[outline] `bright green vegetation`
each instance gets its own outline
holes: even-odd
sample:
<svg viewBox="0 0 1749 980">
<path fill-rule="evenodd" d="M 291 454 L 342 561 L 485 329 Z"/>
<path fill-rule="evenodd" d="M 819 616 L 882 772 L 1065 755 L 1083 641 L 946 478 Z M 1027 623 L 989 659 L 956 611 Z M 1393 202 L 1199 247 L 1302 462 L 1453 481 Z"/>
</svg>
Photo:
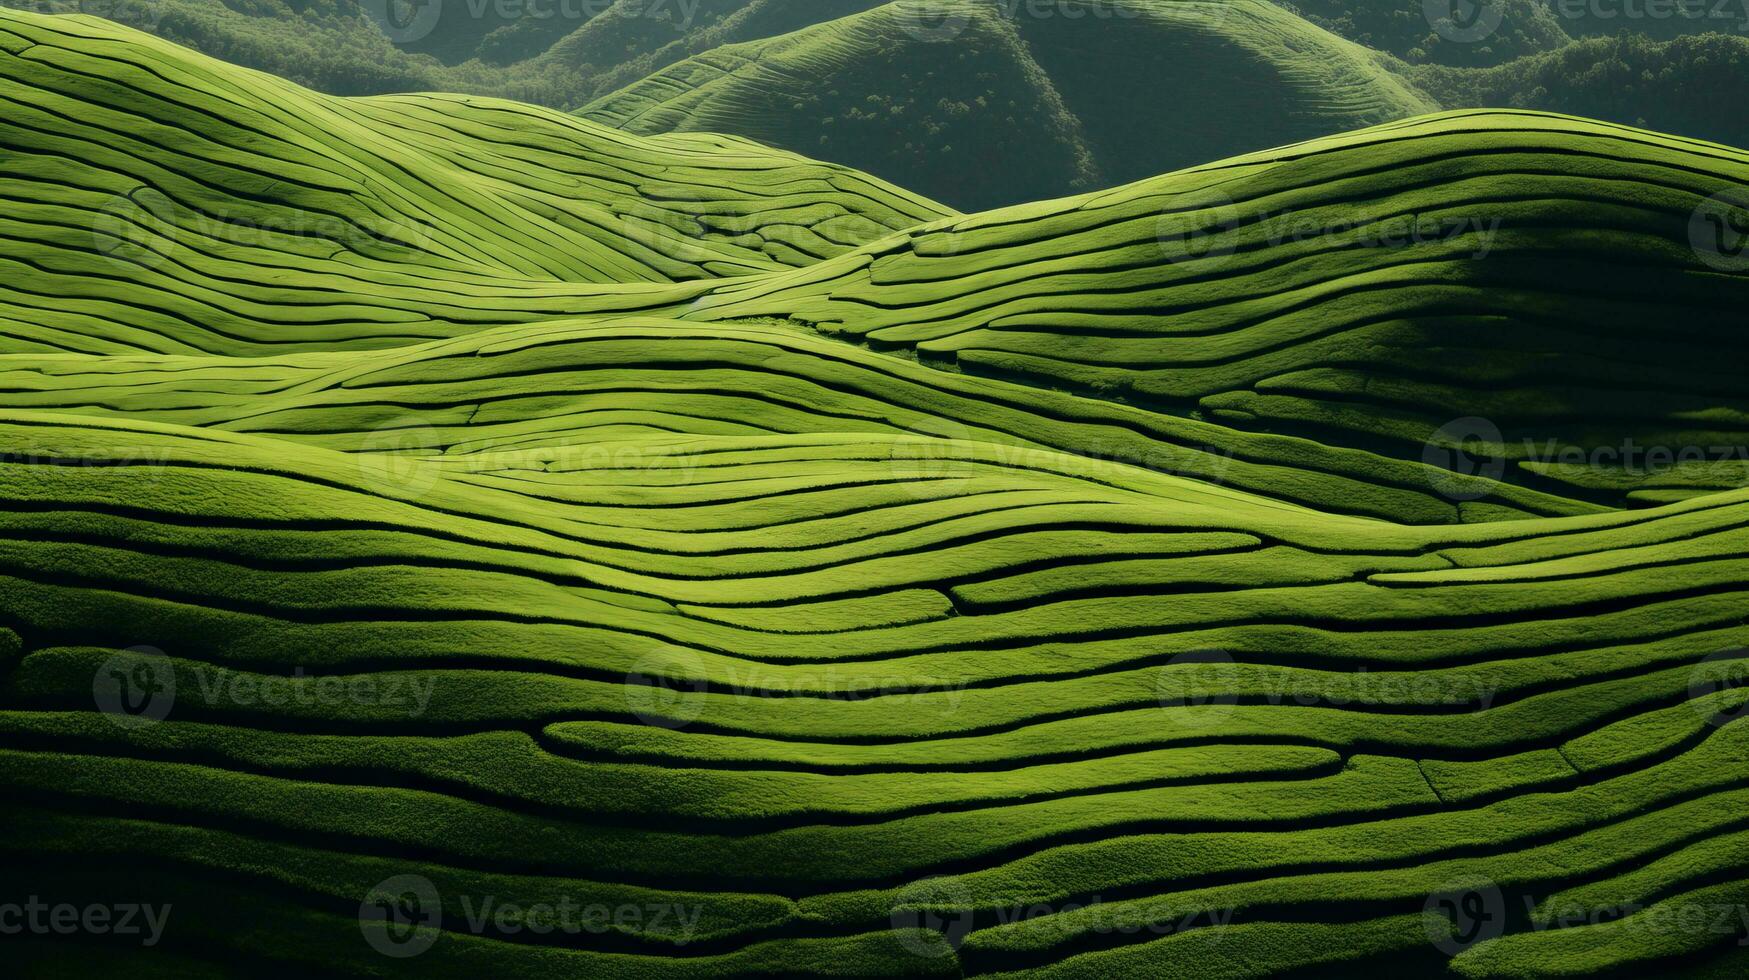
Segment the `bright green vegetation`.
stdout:
<svg viewBox="0 0 1749 980">
<path fill-rule="evenodd" d="M 1740 461 L 1656 473 L 1534 462 L 1521 446 L 1743 445 L 1749 396 L 1740 366 L 1749 276 L 1706 264 L 1690 245 L 1691 215 L 1707 196 L 1749 183 L 1743 150 L 1530 111 L 1438 114 L 1199 166 L 1115 190 L 963 216 L 872 177 L 722 136 L 636 137 L 524 105 L 470 97 L 330 98 L 90 20 L 0 15 L 0 264 L 0 896 L 172 905 L 158 948 L 8 936 L 7 954 L 50 975 L 510 977 L 959 976 L 1099 977 L 1741 975 L 1749 873 L 1749 475 Z M 406 874 L 435 891 L 429 950 L 397 959 L 371 947 L 408 938 L 359 914 L 384 882 Z M 1459 415 L 1499 424 L 1504 479 L 1446 472 L 1420 444 Z M 95 710 L 119 649 L 157 648 L 130 661 L 176 691 L 158 722 Z M 1471 944 L 1428 907 L 1484 879 L 1503 933 Z M 532 931 L 481 906 L 606 908 L 578 933 Z M 1459 231 L 1395 244 L 1399 218 Z"/>
<path fill-rule="evenodd" d="M 239 350 L 287 339 L 285 327 L 307 323 L 330 342 L 403 340 L 587 309 L 602 284 L 663 283 L 805 265 L 950 210 L 870 177 L 724 136 L 633 137 L 549 110 L 469 96 L 412 96 L 349 100 L 323 96 L 260 74 L 241 72 L 148 38 L 117 44 L 120 31 L 99 21 L 8 14 L 0 19 L 1 137 L 0 192 L 8 202 L 0 233 L 11 245 L 1 293 L 8 311 L 34 309 L 34 324 L 9 326 L 7 350 L 41 345 L 77 350 Z M 81 286 L 98 274 L 128 284 L 96 296 Z"/>
</svg>

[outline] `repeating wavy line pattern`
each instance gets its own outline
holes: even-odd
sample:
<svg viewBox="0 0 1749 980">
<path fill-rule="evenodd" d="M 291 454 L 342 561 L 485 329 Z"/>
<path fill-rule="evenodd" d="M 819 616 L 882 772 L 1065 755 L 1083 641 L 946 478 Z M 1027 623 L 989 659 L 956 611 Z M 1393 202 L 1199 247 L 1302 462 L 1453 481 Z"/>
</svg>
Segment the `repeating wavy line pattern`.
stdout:
<svg viewBox="0 0 1749 980">
<path fill-rule="evenodd" d="M 1722 365 L 1678 366 L 1721 333 L 1746 280 L 1683 259 L 1679 209 L 1743 173 L 1740 152 L 1548 116 L 1440 116 L 1212 165 L 1103 195 L 922 224 L 896 236 L 807 250 L 774 214 L 835 206 L 874 222 L 934 219 L 926 203 L 877 182 L 737 143 L 736 157 L 698 155 L 711 140 L 608 143 L 522 107 L 431 98 L 274 104 L 284 86 L 94 22 L 2 14 L 1 99 L 42 92 L 3 132 L 85 166 L 208 192 L 257 173 L 252 209 L 328 200 L 334 214 L 439 213 L 456 241 L 431 253 L 215 239 L 146 277 L 72 255 L 69 164 L 10 170 L 4 259 L 36 271 L 0 289 L 10 346 L 0 360 L 0 772 L 7 797 L 0 893 L 172 904 L 160 964 L 222 975 L 835 976 L 1728 975 L 1745 967 L 1742 921 L 1693 914 L 1749 908 L 1748 490 L 1726 472 L 1605 484 L 1464 477 L 1392 449 L 1442 413 L 1498 413 L 1507 431 L 1575 441 L 1655 435 L 1740 441 L 1741 383 Z M 1548 191 L 1505 274 L 1448 254 L 1428 262 L 1257 238 L 1265 210 L 1402 214 L 1431 202 L 1526 201 Z M 695 188 L 719 181 L 745 241 L 699 240 L 727 266 L 649 266 L 640 286 L 593 278 L 652 258 L 568 220 L 560 207 L 664 207 L 645 168 Z M 420 956 L 380 956 L 389 927 L 359 913 L 381 883 L 412 874 L 435 895 Z M 1238 213 L 1224 270 L 1146 257 L 1146 225 Z M 1620 257 L 1608 303 L 1545 274 L 1559 242 Z M 536 930 L 480 911 L 484 902 L 609 909 L 590 929 Z M 145 667 L 172 702 L 149 724 L 105 703 L 106 679 Z M 111 947 L 28 942 L 21 956 L 79 972 L 129 968 Z M 1491 375 L 1407 357 L 1410 336 L 1497 354 Z M 1671 336 L 1630 371 L 1611 340 L 1656 307 Z M 391 138 L 450 182 L 366 178 Z M 1439 910 L 1453 895 L 1484 902 L 1495 931 L 1472 942 Z M 306 149 L 306 167 L 272 174 L 270 145 Z M 1549 160 L 1591 174 L 1584 209 Z M 1136 380 L 1124 397 L 1094 383 L 1119 362 Z M 1286 420 L 1340 418 L 1337 403 L 1373 421 L 1292 428 Z M 460 216 L 489 202 L 503 227 Z M 236 131 L 187 124 L 210 109 Z M 1398 317 L 1355 326 L 1366 303 Z M 1567 208 L 1596 235 L 1560 230 Z"/>
</svg>

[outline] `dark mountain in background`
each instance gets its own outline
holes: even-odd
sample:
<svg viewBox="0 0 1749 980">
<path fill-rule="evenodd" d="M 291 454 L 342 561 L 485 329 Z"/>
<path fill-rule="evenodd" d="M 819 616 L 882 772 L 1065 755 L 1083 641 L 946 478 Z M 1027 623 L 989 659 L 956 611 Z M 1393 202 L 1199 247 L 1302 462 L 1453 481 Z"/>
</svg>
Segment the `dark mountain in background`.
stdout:
<svg viewBox="0 0 1749 980">
<path fill-rule="evenodd" d="M 1466 0 L 1051 0 L 403 0 L 0 0 L 9 6 L 96 14 L 335 95 L 444 91 L 502 96 L 570 110 L 635 133 L 728 132 L 865 170 L 963 208 L 987 207 L 1111 186 L 1185 165 L 1441 109 L 1501 106 L 1569 112 L 1727 143 L 1749 143 L 1749 111 L 1730 93 L 1749 54 L 1749 38 L 1728 7 L 1621 5 L 1612 0 L 1499 0 L 1472 8 Z"/>
</svg>

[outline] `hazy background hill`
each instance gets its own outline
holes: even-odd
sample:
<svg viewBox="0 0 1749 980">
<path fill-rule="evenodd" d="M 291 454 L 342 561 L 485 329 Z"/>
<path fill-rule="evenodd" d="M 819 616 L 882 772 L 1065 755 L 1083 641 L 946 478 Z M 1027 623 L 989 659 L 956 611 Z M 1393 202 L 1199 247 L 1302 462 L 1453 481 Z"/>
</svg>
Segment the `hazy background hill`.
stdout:
<svg viewBox="0 0 1749 980">
<path fill-rule="evenodd" d="M 971 207 L 994 206 L 1130 181 L 1264 143 L 1279 144 L 1431 111 L 1438 106 L 1389 69 L 1377 54 L 1329 34 L 1263 0 L 1214 3 L 1070 2 L 1050 17 L 1010 16 L 1002 4 L 979 0 L 924 3 L 907 0 L 781 37 L 718 48 L 672 66 L 584 108 L 585 117 L 634 132 L 730 131 L 905 179 L 925 194 Z"/>
<path fill-rule="evenodd" d="M 1501 12 L 1499 23 L 1482 38 L 1444 36 L 1428 19 L 1427 7 L 1417 0 L 1277 0 L 1281 5 L 1336 34 L 1415 63 L 1428 63 L 1472 67 L 1496 65 L 1522 56 L 1553 50 L 1568 44 L 1573 37 L 1564 30 L 1552 0 L 1491 0 L 1493 7 Z M 1453 0 L 1460 5 L 1468 0 Z"/>
<path fill-rule="evenodd" d="M 1732 97 L 1749 54 L 1744 17 L 1714 3 L 1697 13 L 1651 17 L 1613 1 L 1497 0 L 1467 30 L 1436 16 L 1442 7 L 1403 0 L 705 0 L 35 0 L 0 0 L 0 4 L 102 16 L 326 92 L 350 95 L 436 90 L 502 96 L 569 110 L 639 134 L 720 130 L 862 169 L 962 208 L 980 208 L 1110 186 L 1207 160 L 1444 108 L 1513 107 L 1569 112 L 1737 145 L 1749 144 L 1749 113 Z M 1468 0 L 1450 0 L 1460 17 Z"/>
</svg>

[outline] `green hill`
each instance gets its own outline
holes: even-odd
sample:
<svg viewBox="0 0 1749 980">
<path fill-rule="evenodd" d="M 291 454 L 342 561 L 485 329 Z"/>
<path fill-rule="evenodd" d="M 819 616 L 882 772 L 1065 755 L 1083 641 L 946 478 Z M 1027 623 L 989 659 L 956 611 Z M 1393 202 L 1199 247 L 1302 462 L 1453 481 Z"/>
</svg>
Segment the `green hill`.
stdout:
<svg viewBox="0 0 1749 980">
<path fill-rule="evenodd" d="M 1749 892 L 1749 474 L 1741 457 L 1651 473 L 1598 454 L 1611 446 L 1745 446 L 1744 332 L 1749 153 L 1687 138 L 1529 111 L 1438 114 L 1214 162 L 1099 193 L 961 216 L 869 176 L 725 137 L 634 137 L 529 106 L 469 97 L 329 98 L 92 20 L 0 13 L 0 535 L 0 916 L 9 964 L 28 976 L 308 977 L 784 977 L 1741 976 Z M 1579 449 L 1584 463 L 1531 466 L 1519 448 Z M 146 907 L 132 934 L 97 914 Z"/>
<path fill-rule="evenodd" d="M 1411 2 L 1396 0 L 1286 0 L 1281 4 L 1328 31 L 1369 47 L 1420 64 L 1425 63 L 1464 67 L 1486 67 L 1561 48 L 1573 39 L 1559 13 L 1563 0 L 1492 0 L 1471 7 L 1466 0 Z M 1451 19 L 1453 12 L 1460 14 L 1476 9 L 1474 21 L 1462 26 Z M 1601 4 L 1617 0 L 1594 0 Z"/>
<path fill-rule="evenodd" d="M 1242 0 L 430 0 L 0 0 L 0 7 L 99 13 L 209 54 L 342 96 L 447 90 L 573 109 L 639 133 L 720 130 L 874 172 L 962 208 L 976 209 L 1111 186 L 1222 157 L 1445 108 L 1522 107 L 1575 114 L 1737 145 L 1749 140 L 1736 102 L 1709 94 L 1734 87 L 1745 44 L 1731 6 L 1654 5 L 1497 0 L 1467 33 L 1431 17 L 1438 6 Z M 1715 31 L 1661 46 L 1646 38 Z M 929 25 L 952 28 L 948 44 Z M 928 15 L 943 2 L 947 21 Z"/>
<path fill-rule="evenodd" d="M 987 207 L 1121 182 L 1244 150 L 1430 111 L 1435 104 L 1395 76 L 1371 52 L 1322 32 L 1263 0 L 1200 3 L 1139 0 L 1070 2 L 1054 17 L 1010 16 L 1002 5 L 981 0 L 952 0 L 944 21 L 929 18 L 934 7 L 905 1 L 774 39 L 716 48 L 589 104 L 581 115 L 631 132 L 724 131 L 854 164 L 965 207 Z M 1199 99 L 1135 98 L 1134 93 L 1180 91 L 1203 87 Z"/>
<path fill-rule="evenodd" d="M 8 273 L 0 288 L 6 323 L 0 349 L 259 351 L 304 343 L 380 345 L 589 309 L 599 295 L 626 293 L 629 285 L 736 275 L 810 263 L 949 210 L 873 178 L 723 136 L 632 137 L 548 110 L 468 96 L 412 96 L 351 100 L 326 97 L 98 22 L 0 14 L 0 78 L 5 80 L 0 182 L 11 205 L 0 225 Z M 95 276 L 112 285 L 96 295 L 81 287 Z"/>
<path fill-rule="evenodd" d="M 720 44 L 772 36 L 863 10 L 883 0 L 380 0 L 2 0 L 0 6 L 47 13 L 92 13 L 228 61 L 263 70 L 330 94 L 367 95 L 433 90 L 514 97 L 568 110 L 682 58 Z"/>
<path fill-rule="evenodd" d="M 1718 93 L 1735 91 L 1749 70 L 1749 35 L 1710 34 L 1659 41 L 1628 32 L 1618 36 L 1588 38 L 1547 53 L 1484 70 L 1458 70 L 1427 66 L 1407 70 L 1408 77 L 1427 90 L 1440 91 L 1447 103 L 1521 107 L 1613 120 L 1737 146 L 1749 145 L 1749 114 Z"/>
<path fill-rule="evenodd" d="M 1570 44 L 1573 40 L 1609 36 L 1625 41 L 1715 35 L 1741 35 L 1749 26 L 1749 9 L 1734 0 L 1674 0 L 1492 0 L 1478 5 L 1464 0 L 1429 0 L 1425 3 L 1394 0 L 1282 0 L 1280 4 L 1330 32 L 1414 63 L 1460 67 L 1489 67 L 1566 48 L 1576 52 L 1597 51 Z"/>
<path fill-rule="evenodd" d="M 696 302 L 688 318 L 782 317 L 884 349 L 905 349 L 954 369 L 1057 386 L 1245 429 L 1292 434 L 1405 458 L 1421 458 L 1426 442 L 1455 418 L 1483 415 L 1501 430 L 1484 441 L 1515 465 L 1508 475 L 1535 483 L 1576 481 L 1563 492 L 1609 500 L 1654 473 L 1567 468 L 1549 460 L 1548 440 L 1593 451 L 1631 435 L 1642 446 L 1733 446 L 1745 438 L 1749 391 L 1733 365 L 1708 355 L 1741 335 L 1749 285 L 1728 255 L 1708 253 L 1704 207 L 1715 194 L 1738 194 L 1749 179 L 1749 154 L 1725 147 L 1543 113 L 1465 112 L 1429 117 L 1215 163 L 1098 194 L 939 222 L 810 268 L 720 289 Z M 1654 479 L 1737 486 L 1741 464 L 1671 469 Z M 1656 344 L 1643 337 L 1648 321 L 1659 324 Z"/>
</svg>

